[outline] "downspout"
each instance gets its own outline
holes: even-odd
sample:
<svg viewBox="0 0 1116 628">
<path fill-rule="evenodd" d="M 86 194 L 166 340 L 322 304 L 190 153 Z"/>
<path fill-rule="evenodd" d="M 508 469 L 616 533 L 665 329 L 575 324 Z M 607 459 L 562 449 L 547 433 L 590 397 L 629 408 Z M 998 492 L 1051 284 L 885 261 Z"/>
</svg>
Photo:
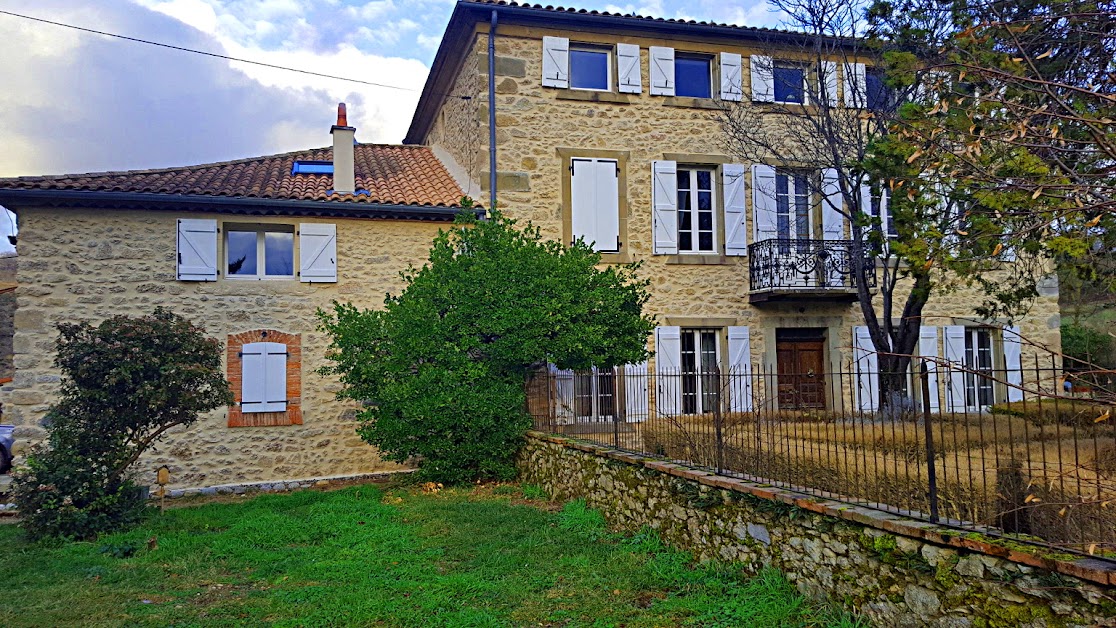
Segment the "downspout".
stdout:
<svg viewBox="0 0 1116 628">
<path fill-rule="evenodd" d="M 490 195 L 490 208 L 495 208 L 497 199 L 497 175 L 496 126 L 495 55 L 495 35 L 497 27 L 497 12 L 494 8 L 491 14 L 491 20 L 488 38 L 488 74 L 489 78 L 488 93 L 489 118 L 488 122 L 489 130 L 489 163 L 490 175 L 489 179 Z"/>
</svg>

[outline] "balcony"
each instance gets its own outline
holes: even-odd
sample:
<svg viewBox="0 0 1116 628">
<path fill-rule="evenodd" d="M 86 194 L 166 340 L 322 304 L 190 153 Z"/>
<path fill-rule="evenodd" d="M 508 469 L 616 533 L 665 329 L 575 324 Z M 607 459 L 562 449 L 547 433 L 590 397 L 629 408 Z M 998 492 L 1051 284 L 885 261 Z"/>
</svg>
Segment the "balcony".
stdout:
<svg viewBox="0 0 1116 628">
<path fill-rule="evenodd" d="M 749 245 L 750 302 L 755 303 L 774 301 L 813 300 L 851 301 L 856 299 L 858 282 L 853 263 L 856 255 L 863 256 L 865 269 L 863 279 L 871 290 L 876 287 L 875 257 L 868 252 L 863 244 L 849 240 L 767 239 Z"/>
</svg>

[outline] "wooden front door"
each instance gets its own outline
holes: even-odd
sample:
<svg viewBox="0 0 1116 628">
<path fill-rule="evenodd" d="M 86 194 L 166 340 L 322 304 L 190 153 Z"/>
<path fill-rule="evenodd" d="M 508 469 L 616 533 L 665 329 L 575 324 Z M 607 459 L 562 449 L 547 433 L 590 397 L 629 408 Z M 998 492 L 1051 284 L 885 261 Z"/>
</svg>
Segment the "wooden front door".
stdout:
<svg viewBox="0 0 1116 628">
<path fill-rule="evenodd" d="M 824 344 L 822 340 L 796 340 L 794 341 L 777 341 L 778 401 L 780 409 L 789 409 L 826 408 L 824 356 Z"/>
</svg>

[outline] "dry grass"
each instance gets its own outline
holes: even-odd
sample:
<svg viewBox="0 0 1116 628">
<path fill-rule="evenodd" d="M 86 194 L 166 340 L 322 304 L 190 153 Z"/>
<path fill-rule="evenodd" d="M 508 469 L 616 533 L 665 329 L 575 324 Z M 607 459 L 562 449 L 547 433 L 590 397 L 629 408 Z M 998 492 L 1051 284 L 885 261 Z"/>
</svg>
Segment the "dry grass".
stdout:
<svg viewBox="0 0 1116 628">
<path fill-rule="evenodd" d="M 1111 427 L 1071 429 L 1061 424 L 1002 414 L 939 415 L 931 422 L 941 516 L 984 525 L 996 525 L 1014 532 L 1034 534 L 1048 540 L 1083 547 L 1094 542 L 1116 549 L 1116 441 Z M 714 422 L 710 416 L 657 418 L 640 426 L 642 449 L 707 466 L 723 468 L 759 478 L 924 512 L 929 511 L 929 477 L 924 424 L 915 421 L 887 422 L 835 421 L 830 419 L 786 421 L 735 415 L 725 417 L 721 427 L 721 448 L 718 453 Z"/>
</svg>

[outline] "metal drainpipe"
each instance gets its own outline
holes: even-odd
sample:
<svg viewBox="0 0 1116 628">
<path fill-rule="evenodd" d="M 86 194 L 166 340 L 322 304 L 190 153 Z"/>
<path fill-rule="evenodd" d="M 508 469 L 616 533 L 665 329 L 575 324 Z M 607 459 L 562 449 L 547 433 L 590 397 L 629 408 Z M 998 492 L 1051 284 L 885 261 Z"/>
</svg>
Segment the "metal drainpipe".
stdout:
<svg viewBox="0 0 1116 628">
<path fill-rule="evenodd" d="M 491 14 L 491 21 L 488 39 L 489 113 L 489 124 L 490 208 L 495 208 L 497 196 L 497 185 L 496 118 L 495 65 L 495 37 L 497 25 L 497 11 L 493 10 Z"/>
</svg>

